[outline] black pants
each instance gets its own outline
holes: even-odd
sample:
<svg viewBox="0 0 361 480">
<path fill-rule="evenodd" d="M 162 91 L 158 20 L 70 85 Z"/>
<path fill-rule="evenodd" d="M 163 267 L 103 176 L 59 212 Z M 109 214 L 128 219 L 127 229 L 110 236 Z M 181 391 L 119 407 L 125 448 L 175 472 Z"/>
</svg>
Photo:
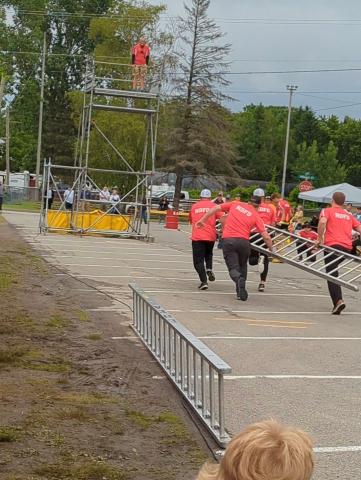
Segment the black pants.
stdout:
<svg viewBox="0 0 361 480">
<path fill-rule="evenodd" d="M 306 256 L 308 260 L 316 261 L 317 255 L 311 248 L 311 245 L 304 244 L 301 242 L 297 242 L 298 247 L 297 250 L 298 256 L 299 254 L 298 260 L 302 261 L 303 259 L 303 253 L 306 252 Z"/>
<path fill-rule="evenodd" d="M 3 198 L 4 197 L 0 196 L 0 212 L 2 210 L 3 202 Z"/>
<path fill-rule="evenodd" d="M 193 261 L 194 267 L 198 274 L 201 282 L 203 283 L 207 282 L 206 270 L 212 270 L 213 266 L 213 250 L 215 242 L 207 241 L 192 241 Z"/>
<path fill-rule="evenodd" d="M 247 279 L 247 271 L 248 261 L 250 254 L 250 242 L 247 240 L 239 238 L 227 238 L 223 240 L 223 255 L 231 278 L 236 284 L 241 277 L 245 280 Z"/>
<path fill-rule="evenodd" d="M 340 285 L 331 282 L 327 282 L 328 284 L 328 288 L 332 301 L 335 306 L 339 300 L 342 300 L 342 290 Z M 340 259 L 337 261 L 333 261 L 338 257 L 335 253 L 326 258 L 325 259 L 326 268 L 326 272 L 329 273 L 333 270 L 338 268 L 344 259 Z M 350 250 L 342 246 L 338 245 L 332 245 L 332 248 L 346 253 L 350 253 Z M 338 278 L 338 269 L 330 275 Z M 324 253 L 327 255 L 327 252 Z"/>
<path fill-rule="evenodd" d="M 250 257 L 249 261 L 250 265 L 257 265 L 259 260 L 260 256 L 264 256 L 264 270 L 260 276 L 262 282 L 266 282 L 269 270 L 269 259 L 268 255 L 259 252 L 255 250 L 251 249 Z"/>
</svg>

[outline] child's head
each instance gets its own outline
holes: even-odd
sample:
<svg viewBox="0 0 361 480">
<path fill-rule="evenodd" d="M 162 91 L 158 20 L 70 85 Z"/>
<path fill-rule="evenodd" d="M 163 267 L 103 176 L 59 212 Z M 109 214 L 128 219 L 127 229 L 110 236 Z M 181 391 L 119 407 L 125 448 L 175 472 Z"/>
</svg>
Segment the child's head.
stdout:
<svg viewBox="0 0 361 480">
<path fill-rule="evenodd" d="M 312 228 L 310 223 L 308 222 L 307 222 L 303 224 L 303 229 L 308 230 L 310 230 Z"/>
<path fill-rule="evenodd" d="M 117 195 L 118 193 L 118 191 L 115 187 L 112 191 L 113 196 L 114 195 Z"/>
<path fill-rule="evenodd" d="M 251 425 L 233 439 L 228 446 L 220 465 L 205 465 L 200 472 L 196 480 L 311 480 L 314 464 L 312 442 L 309 436 L 301 430 L 284 426 L 275 421 L 271 420 Z"/>
</svg>

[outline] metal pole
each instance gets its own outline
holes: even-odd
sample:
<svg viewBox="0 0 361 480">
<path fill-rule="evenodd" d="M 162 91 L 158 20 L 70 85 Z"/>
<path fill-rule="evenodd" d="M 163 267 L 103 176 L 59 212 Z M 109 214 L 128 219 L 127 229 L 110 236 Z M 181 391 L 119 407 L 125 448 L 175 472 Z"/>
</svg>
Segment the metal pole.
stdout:
<svg viewBox="0 0 361 480">
<path fill-rule="evenodd" d="M 6 113 L 6 186 L 9 187 L 10 183 L 10 115 L 9 108 L 7 108 Z"/>
<path fill-rule="evenodd" d="M 38 189 L 39 183 L 40 168 L 41 160 L 42 140 L 43 120 L 44 98 L 45 77 L 46 57 L 47 42 L 46 37 L 46 32 L 44 32 L 43 42 L 42 59 L 41 84 L 40 100 L 39 115 L 38 138 L 37 153 L 36 170 L 36 174 L 35 185 Z M 38 190 L 37 193 L 38 196 Z"/>
<path fill-rule="evenodd" d="M 294 93 L 298 88 L 298 86 L 292 85 L 287 85 L 287 89 L 290 93 L 289 97 L 288 118 L 287 125 L 286 140 L 283 171 L 282 185 L 281 194 L 283 198 L 285 194 L 286 176 L 287 170 L 288 154 L 289 146 L 290 128 L 291 124 L 292 104 L 292 98 Z"/>
<path fill-rule="evenodd" d="M 1 76 L 0 85 L 0 107 L 1 107 L 2 102 L 4 94 L 5 87 L 6 83 L 6 80 L 4 75 Z"/>
</svg>

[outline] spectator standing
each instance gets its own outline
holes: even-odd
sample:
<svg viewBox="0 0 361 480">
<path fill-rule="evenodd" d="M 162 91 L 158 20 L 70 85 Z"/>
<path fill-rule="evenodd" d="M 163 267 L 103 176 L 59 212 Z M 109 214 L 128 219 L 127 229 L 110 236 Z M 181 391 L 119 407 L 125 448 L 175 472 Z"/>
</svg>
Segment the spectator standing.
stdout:
<svg viewBox="0 0 361 480">
<path fill-rule="evenodd" d="M 110 212 L 112 214 L 120 214 L 119 207 L 120 197 L 117 189 L 113 189 L 109 200 L 112 205 L 112 208 Z"/>
<path fill-rule="evenodd" d="M 166 212 L 168 210 L 169 206 L 169 202 L 166 196 L 164 196 L 160 198 L 158 210 L 161 212 Z M 166 214 L 162 213 L 159 216 L 159 224 L 163 222 L 161 221 L 164 221 L 164 217 L 165 215 Z"/>
<path fill-rule="evenodd" d="M 0 182 L 0 211 L 2 211 L 3 202 L 4 194 L 4 187 L 2 182 Z"/>
<path fill-rule="evenodd" d="M 191 238 L 192 242 L 193 260 L 194 267 L 198 274 L 201 283 L 198 288 L 201 290 L 208 290 L 208 284 L 207 277 L 210 282 L 215 281 L 215 276 L 213 272 L 213 251 L 215 242 L 217 237 L 216 228 L 216 214 L 210 215 L 205 223 L 199 226 L 198 223 L 205 214 L 214 209 L 214 204 L 211 200 L 211 191 L 205 188 L 201 193 L 200 200 L 193 205 L 189 215 L 189 220 L 192 225 L 192 233 Z"/>
<path fill-rule="evenodd" d="M 361 234 L 361 225 L 352 214 L 344 209 L 345 199 L 344 193 L 336 191 L 333 195 L 332 206 L 328 208 L 323 209 L 321 213 L 318 228 L 318 240 L 319 244 L 323 244 L 345 253 L 351 253 L 352 249 L 352 240 L 353 230 Z M 333 304 L 332 314 L 339 315 L 346 307 L 342 297 L 342 291 L 339 285 L 332 282 L 328 282 L 328 288 Z M 337 260 L 338 256 L 336 255 L 325 256 L 326 272 L 338 278 L 338 266 L 342 263 L 342 259 Z"/>
<path fill-rule="evenodd" d="M 361 207 L 356 207 L 356 211 L 355 215 L 354 215 L 356 219 L 360 222 L 361 222 Z"/>
<path fill-rule="evenodd" d="M 292 233 L 297 232 L 297 231 L 302 229 L 302 227 L 304 219 L 304 211 L 302 206 L 298 205 L 294 214 L 290 221 L 290 225 L 289 230 Z"/>
<path fill-rule="evenodd" d="M 226 200 L 222 191 L 220 191 L 217 196 L 213 201 L 214 204 L 219 205 L 220 205 L 226 202 Z"/>
<path fill-rule="evenodd" d="M 45 192 L 44 199 L 44 208 L 50 210 L 52 207 L 53 200 L 54 196 L 54 193 L 52 189 L 50 188 Z"/>
<path fill-rule="evenodd" d="M 68 187 L 64 193 L 64 197 L 65 205 L 66 210 L 72 210 L 74 201 L 74 191 L 72 188 Z"/>
<path fill-rule="evenodd" d="M 267 232 L 264 223 L 253 206 L 243 202 L 238 202 L 234 201 L 216 206 L 205 214 L 197 223 L 197 227 L 204 227 L 208 219 L 219 212 L 227 213 L 228 214 L 223 231 L 223 255 L 231 278 L 236 285 L 237 298 L 242 301 L 248 300 L 248 294 L 246 289 L 247 271 L 248 261 L 250 254 L 250 236 L 252 231 L 255 230 L 262 236 L 268 248 L 272 250 L 273 246 L 271 238 Z"/>
<path fill-rule="evenodd" d="M 101 190 L 99 194 L 99 198 L 101 203 L 101 208 L 103 211 L 107 211 L 108 209 L 108 205 L 110 201 L 110 194 L 109 190 L 107 186 L 104 186 L 102 190 Z"/>
<path fill-rule="evenodd" d="M 219 464 L 205 464 L 198 475 L 197 480 L 310 480 L 313 474 L 314 464 L 313 444 L 311 438 L 303 431 L 282 425 L 273 420 L 252 424 L 242 432 L 234 437 L 228 446 Z"/>
<path fill-rule="evenodd" d="M 144 220 L 144 222 L 147 226 L 148 220 L 148 210 L 147 201 L 146 197 L 143 197 L 142 201 L 141 210 L 141 224 Z"/>
</svg>

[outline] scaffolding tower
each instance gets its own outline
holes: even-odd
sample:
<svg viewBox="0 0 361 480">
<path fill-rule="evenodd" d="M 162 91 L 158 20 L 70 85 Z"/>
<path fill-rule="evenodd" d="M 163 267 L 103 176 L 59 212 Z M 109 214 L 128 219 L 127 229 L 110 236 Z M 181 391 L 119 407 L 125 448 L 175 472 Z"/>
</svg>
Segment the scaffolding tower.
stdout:
<svg viewBox="0 0 361 480">
<path fill-rule="evenodd" d="M 161 78 L 150 71 L 147 81 L 146 90 L 142 91 L 129 89 L 131 82 L 130 75 L 132 66 L 127 64 L 99 62 L 90 59 L 87 63 L 84 85 L 83 105 L 76 151 L 74 166 L 54 165 L 50 160 L 44 161 L 44 170 L 42 186 L 43 198 L 40 220 L 40 232 L 45 233 L 51 231 L 71 232 L 81 234 L 99 234 L 150 240 L 150 218 L 152 183 L 152 177 L 155 170 L 155 163 L 160 101 Z M 115 144 L 97 123 L 95 117 L 96 111 L 106 111 L 121 115 L 140 115 L 144 120 L 144 140 L 142 157 L 135 162 L 130 162 L 122 152 L 122 146 Z M 91 140 L 93 135 L 98 135 L 109 146 L 119 162 L 119 169 L 95 168 L 92 164 Z M 113 175 L 127 180 L 124 184 L 130 184 L 128 191 L 122 192 L 118 200 L 108 202 L 101 198 L 101 189 L 94 177 L 100 174 Z M 66 194 L 58 187 L 57 176 L 60 172 L 72 178 L 72 185 Z M 148 218 L 144 231 L 141 223 Z"/>
</svg>

